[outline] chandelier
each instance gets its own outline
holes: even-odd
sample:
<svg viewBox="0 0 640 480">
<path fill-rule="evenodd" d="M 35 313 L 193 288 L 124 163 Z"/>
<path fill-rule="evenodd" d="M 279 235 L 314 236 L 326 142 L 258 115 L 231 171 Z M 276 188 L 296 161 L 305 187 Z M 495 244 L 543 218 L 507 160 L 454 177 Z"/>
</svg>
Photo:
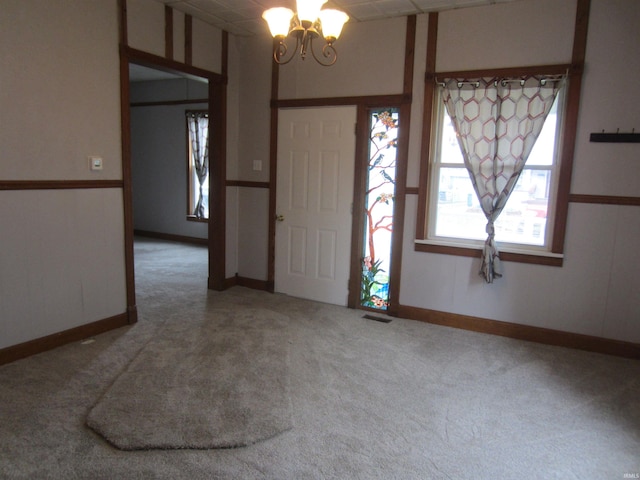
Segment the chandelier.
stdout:
<svg viewBox="0 0 640 480">
<path fill-rule="evenodd" d="M 340 35 L 344 24 L 348 21 L 349 17 L 346 13 L 333 9 L 320 9 L 328 0 L 297 0 L 297 11 L 282 7 L 271 8 L 265 11 L 262 16 L 268 24 L 272 35 L 278 43 L 274 47 L 274 60 L 279 64 L 288 64 L 295 56 L 297 50 L 304 61 L 308 51 L 310 51 L 314 59 L 323 66 L 333 65 L 337 59 L 337 52 L 333 45 Z M 314 51 L 313 40 L 322 36 L 326 42 L 322 48 L 321 54 Z M 287 38 L 294 38 L 296 42 L 295 48 L 287 55 L 289 49 L 286 43 Z"/>
</svg>

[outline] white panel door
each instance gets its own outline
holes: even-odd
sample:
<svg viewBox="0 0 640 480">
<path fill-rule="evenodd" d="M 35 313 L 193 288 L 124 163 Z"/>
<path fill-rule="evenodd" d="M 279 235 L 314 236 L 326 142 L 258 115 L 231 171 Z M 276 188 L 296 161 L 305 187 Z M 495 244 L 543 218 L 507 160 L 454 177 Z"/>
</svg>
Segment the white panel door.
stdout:
<svg viewBox="0 0 640 480">
<path fill-rule="evenodd" d="M 327 107 L 283 110 L 279 112 L 278 135 L 277 196 L 276 211 L 279 219 L 276 223 L 275 270 L 275 291 L 293 296 L 340 305 L 347 305 L 351 238 L 353 184 L 354 176 L 356 107 Z"/>
</svg>

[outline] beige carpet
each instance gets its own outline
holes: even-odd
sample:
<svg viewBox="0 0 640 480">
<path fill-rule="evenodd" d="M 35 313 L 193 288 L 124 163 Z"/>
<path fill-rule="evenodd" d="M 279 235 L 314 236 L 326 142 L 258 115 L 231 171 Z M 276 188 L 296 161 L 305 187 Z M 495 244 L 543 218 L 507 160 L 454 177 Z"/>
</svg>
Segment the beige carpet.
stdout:
<svg viewBox="0 0 640 480">
<path fill-rule="evenodd" d="M 116 380 L 88 415 L 87 425 L 117 447 L 124 450 L 228 448 L 246 446 L 272 437 L 292 428 L 291 403 L 288 390 L 289 376 L 286 318 L 274 312 L 262 309 L 217 309 L 209 321 L 197 323 L 186 321 L 165 325 Z"/>
<path fill-rule="evenodd" d="M 224 292 L 206 291 L 207 251 L 202 248 L 148 241 L 136 243 L 136 284 L 140 322 L 99 336 L 89 345 L 80 342 L 0 367 L 0 479 L 54 479 L 283 480 L 314 479 L 385 480 L 620 479 L 640 472 L 640 362 L 398 319 L 386 324 L 361 318 L 364 312 L 236 287 Z M 219 322 L 224 310 L 255 312 L 264 309 L 286 319 L 285 329 L 289 343 L 289 389 L 294 427 L 273 437 L 242 448 L 120 451 L 86 426 L 87 413 L 147 346 L 170 329 Z"/>
</svg>

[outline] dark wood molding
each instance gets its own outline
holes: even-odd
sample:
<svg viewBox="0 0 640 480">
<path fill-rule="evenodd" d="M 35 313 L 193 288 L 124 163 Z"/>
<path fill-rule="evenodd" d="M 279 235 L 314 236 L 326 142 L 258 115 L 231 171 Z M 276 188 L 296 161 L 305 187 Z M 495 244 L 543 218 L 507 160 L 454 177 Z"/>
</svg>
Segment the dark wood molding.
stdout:
<svg viewBox="0 0 640 480">
<path fill-rule="evenodd" d="M 132 102 L 130 105 L 131 108 L 140 107 L 165 106 L 182 105 L 201 104 L 205 104 L 209 101 L 205 97 L 204 99 L 199 99 L 173 100 L 160 101 L 140 102 Z"/>
<path fill-rule="evenodd" d="M 572 56 L 572 64 L 573 68 L 582 71 L 586 57 L 586 53 L 590 7 L 591 0 L 578 0 L 576 14 L 574 33 Z"/>
<path fill-rule="evenodd" d="M 225 30 L 223 30 L 221 36 L 221 74 L 224 80 L 225 84 L 228 84 L 228 74 L 229 52 L 229 33 Z"/>
<path fill-rule="evenodd" d="M 129 64 L 129 59 L 124 49 L 120 49 L 120 94 L 121 116 L 121 144 L 123 191 L 124 243 L 125 265 L 125 275 L 127 310 L 137 312 L 136 307 L 133 240 L 133 230 L 134 226 L 133 211 L 132 175 L 131 156 L 131 120 L 129 107 L 130 99 Z"/>
<path fill-rule="evenodd" d="M 227 290 L 237 285 L 237 275 L 233 277 L 229 277 L 224 280 L 223 286 L 223 290 Z"/>
<path fill-rule="evenodd" d="M 419 195 L 419 187 L 407 187 L 405 190 L 405 195 Z"/>
<path fill-rule="evenodd" d="M 480 318 L 407 306 L 400 306 L 398 313 L 399 317 L 445 326 L 483 333 L 501 336 L 543 344 L 576 349 L 629 358 L 640 359 L 640 344 L 636 344 L 627 342 L 549 329 Z"/>
<path fill-rule="evenodd" d="M 558 184 L 558 195 L 556 201 L 551 251 L 557 253 L 563 253 L 568 215 L 569 201 L 578 123 L 582 80 L 586 50 L 590 4 L 590 0 L 578 0 L 577 7 L 573 41 L 572 64 L 569 74 L 566 103 L 567 107 L 564 113 L 563 136 L 561 147 L 561 160 Z"/>
<path fill-rule="evenodd" d="M 277 169 L 278 129 L 279 113 L 278 109 L 279 83 L 279 65 L 272 59 L 271 82 L 271 101 L 270 120 L 269 143 L 269 183 L 270 187 L 269 192 L 268 219 L 268 241 L 267 276 L 268 285 L 272 287 L 269 291 L 273 292 L 273 287 L 275 283 L 275 254 L 276 228 L 275 224 L 276 220 Z M 274 38 L 274 49 L 276 42 Z"/>
<path fill-rule="evenodd" d="M 399 128 L 398 143 L 396 155 L 395 192 L 393 207 L 393 228 L 390 260 L 389 283 L 389 304 L 388 311 L 389 315 L 395 315 L 399 306 L 401 282 L 406 199 L 406 186 L 407 180 L 412 103 L 404 103 L 399 106 Z M 406 38 L 405 43 L 405 59 L 403 75 L 403 96 L 412 97 L 413 87 L 414 65 L 416 34 L 416 15 L 407 16 Z M 362 267 L 360 266 L 356 271 L 350 273 L 352 277 L 361 274 Z"/>
<path fill-rule="evenodd" d="M 184 64 L 191 66 L 192 64 L 193 32 L 192 27 L 193 22 L 191 15 L 185 13 L 184 22 Z"/>
<path fill-rule="evenodd" d="M 127 309 L 127 323 L 129 324 L 133 324 L 137 323 L 138 319 L 137 307 L 138 306 L 134 305 L 132 306 L 128 306 Z"/>
<path fill-rule="evenodd" d="M 272 108 L 292 108 L 313 107 L 361 105 L 374 108 L 377 107 L 385 107 L 391 105 L 411 104 L 412 98 L 410 94 L 400 94 L 398 95 L 385 95 L 363 96 L 310 98 L 273 100 L 271 102 Z"/>
<path fill-rule="evenodd" d="M 270 282 L 263 280 L 258 280 L 239 276 L 237 273 L 235 276 L 231 277 L 225 279 L 224 284 L 224 290 L 231 288 L 235 286 L 239 286 L 257 290 L 269 292 L 273 293 L 273 286 Z"/>
<path fill-rule="evenodd" d="M 199 218 L 194 215 L 187 215 L 186 218 L 186 220 L 190 222 L 203 223 L 208 223 L 208 218 Z"/>
<path fill-rule="evenodd" d="M 244 287 L 249 288 L 253 290 L 260 290 L 264 292 L 268 292 L 273 293 L 273 284 L 266 280 L 257 280 L 252 278 L 242 277 L 237 274 L 232 277 L 226 278 L 224 281 L 224 289 L 227 290 L 233 287 Z"/>
<path fill-rule="evenodd" d="M 262 280 L 258 280 L 239 276 L 235 276 L 235 285 L 257 290 L 269 292 L 273 292 L 273 287 L 268 281 Z"/>
<path fill-rule="evenodd" d="M 413 92 L 413 84 L 416 35 L 416 29 L 417 19 L 416 15 L 409 15 L 406 19 L 405 53 L 404 71 L 403 78 L 403 94 L 411 97 Z"/>
<path fill-rule="evenodd" d="M 226 79 L 221 74 L 185 63 L 183 63 L 150 53 L 125 46 L 121 46 L 121 51 L 127 58 L 129 62 L 161 70 L 172 72 L 179 72 L 200 77 L 205 78 L 211 83 L 225 83 Z"/>
<path fill-rule="evenodd" d="M 365 209 L 366 185 L 367 181 L 365 173 L 368 169 L 369 136 L 367 131 L 369 123 L 369 109 L 362 105 L 358 105 L 356 115 L 356 134 L 354 176 L 353 196 L 351 238 L 351 248 L 347 304 L 349 308 L 356 308 L 360 305 L 361 291 L 361 284 L 362 260 L 364 248 L 364 239 L 365 219 L 364 215 Z"/>
<path fill-rule="evenodd" d="M 416 243 L 414 247 L 415 251 L 450 255 L 455 256 L 459 256 L 481 258 L 482 254 L 482 248 L 475 248 L 451 246 Z M 559 257 L 550 257 L 542 255 L 524 254 L 500 251 L 500 260 L 507 261 L 530 264 L 560 267 L 563 265 L 563 259 Z"/>
<path fill-rule="evenodd" d="M 174 35 L 173 28 L 173 8 L 168 5 L 165 5 L 164 14 L 165 12 L 165 57 L 168 59 L 173 60 L 173 45 L 174 41 L 173 36 Z"/>
<path fill-rule="evenodd" d="M 238 180 L 226 180 L 226 187 L 237 187 L 260 188 L 267 188 L 267 189 L 271 187 L 271 183 L 269 182 L 248 181 Z"/>
<path fill-rule="evenodd" d="M 209 272 L 208 285 L 211 290 L 224 290 L 226 263 L 226 187 L 227 123 L 227 88 L 226 81 L 220 84 L 209 82 L 209 110 L 210 128 L 208 129 L 210 150 L 209 185 L 210 192 L 208 233 L 209 241 Z M 222 62 L 221 71 L 226 72 L 228 68 L 226 62 L 228 58 L 227 52 L 228 42 L 223 31 L 222 52 Z"/>
<path fill-rule="evenodd" d="M 0 180 L 0 190 L 48 190 L 71 189 L 80 189 L 123 188 L 123 180 Z"/>
<path fill-rule="evenodd" d="M 437 12 L 430 12 L 428 19 L 428 29 L 427 38 L 426 61 L 423 108 L 422 128 L 419 175 L 418 199 L 415 235 L 417 239 L 427 239 L 427 207 L 430 175 L 431 143 L 434 99 L 435 101 L 435 76 L 437 49 L 438 27 L 439 16 Z"/>
<path fill-rule="evenodd" d="M 556 64 L 552 65 L 530 66 L 492 69 L 474 70 L 463 71 L 441 72 L 435 73 L 435 80 L 447 78 L 463 78 L 472 79 L 484 77 L 504 77 L 508 78 L 515 77 L 522 77 L 534 75 L 561 75 L 565 74 L 572 68 L 572 64 Z"/>
<path fill-rule="evenodd" d="M 129 325 L 131 316 L 127 313 L 123 313 L 118 315 L 76 327 L 60 332 L 1 349 L 0 350 L 0 365 L 5 364 L 40 353 L 74 342 L 124 326 Z"/>
<path fill-rule="evenodd" d="M 227 82 L 229 41 L 227 32 L 223 30 L 221 46 L 221 69 L 223 81 L 219 84 L 209 83 L 209 111 L 210 125 L 214 127 L 208 129 L 210 150 L 210 173 L 209 177 L 210 205 L 208 228 L 209 243 L 208 254 L 209 269 L 208 288 L 220 291 L 225 289 L 226 251 L 226 174 L 227 152 Z"/>
<path fill-rule="evenodd" d="M 134 234 L 135 236 L 139 236 L 163 240 L 184 243 L 195 245 L 207 246 L 209 243 L 208 239 L 174 234 L 135 229 Z"/>
<path fill-rule="evenodd" d="M 119 41 L 119 45 L 124 46 L 128 45 L 128 30 L 127 9 L 127 5 L 126 0 L 118 0 L 117 6 L 118 8 L 118 23 Z"/>
<path fill-rule="evenodd" d="M 640 197 L 619 196 L 597 195 L 575 194 L 571 194 L 569 197 L 569 203 L 576 203 L 599 204 L 613 205 L 636 206 L 640 206 Z"/>
</svg>

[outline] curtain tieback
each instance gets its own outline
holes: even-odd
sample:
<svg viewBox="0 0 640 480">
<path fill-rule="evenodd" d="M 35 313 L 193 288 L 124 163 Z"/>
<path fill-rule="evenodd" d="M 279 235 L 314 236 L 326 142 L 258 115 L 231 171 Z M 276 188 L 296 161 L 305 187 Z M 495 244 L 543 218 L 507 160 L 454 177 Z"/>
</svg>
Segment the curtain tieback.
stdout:
<svg viewBox="0 0 640 480">
<path fill-rule="evenodd" d="M 486 226 L 485 230 L 487 234 L 491 237 L 494 237 L 495 235 L 494 221 L 489 221 Z"/>
</svg>

